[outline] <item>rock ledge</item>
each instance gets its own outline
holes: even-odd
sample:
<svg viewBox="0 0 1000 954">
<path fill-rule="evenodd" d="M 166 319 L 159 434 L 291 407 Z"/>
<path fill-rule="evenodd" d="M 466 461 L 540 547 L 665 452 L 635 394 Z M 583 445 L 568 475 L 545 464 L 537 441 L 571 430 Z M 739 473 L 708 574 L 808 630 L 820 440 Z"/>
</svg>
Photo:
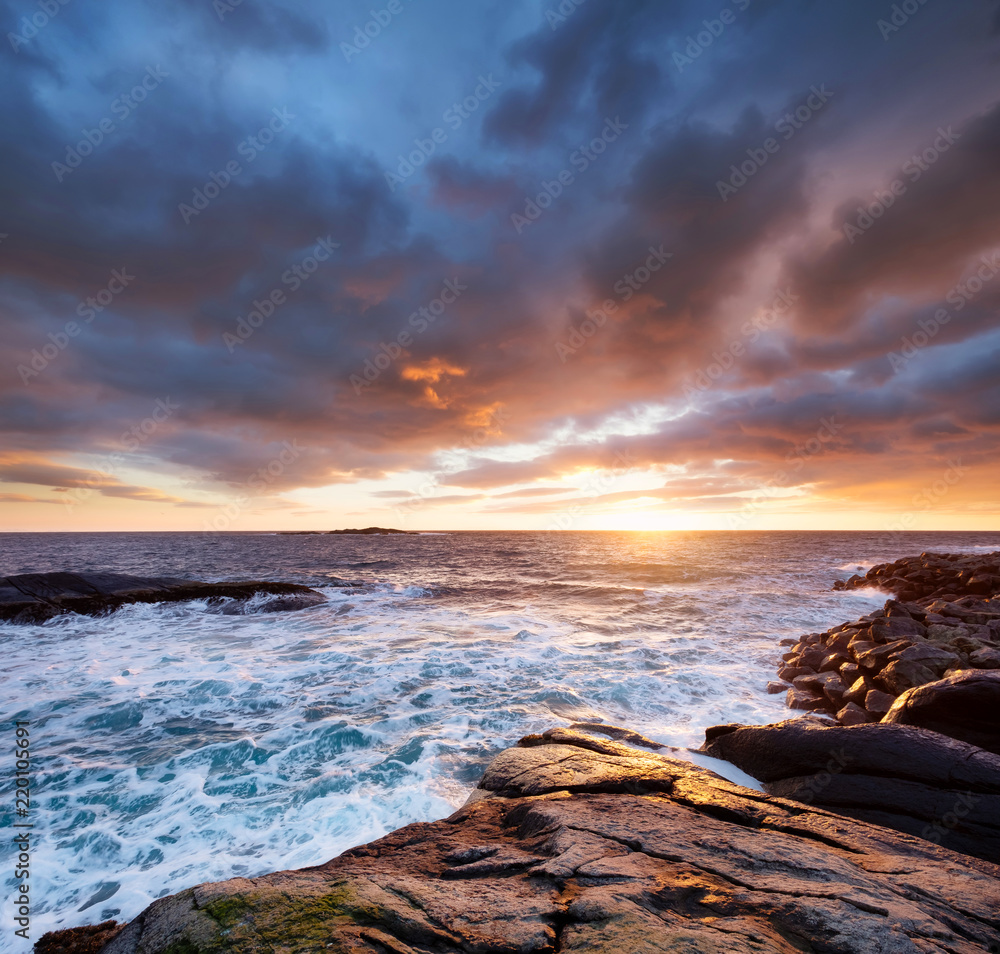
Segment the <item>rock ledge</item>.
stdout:
<svg viewBox="0 0 1000 954">
<path fill-rule="evenodd" d="M 73 612 L 85 615 L 101 615 L 131 603 L 173 602 L 206 599 L 220 603 L 227 599 L 245 601 L 258 594 L 274 595 L 283 598 L 270 601 L 262 608 L 268 612 L 299 609 L 327 601 L 321 594 L 303 585 L 275 582 L 238 582 L 209 583 L 172 578 L 152 578 L 106 573 L 82 573 L 54 572 L 39 574 L 26 574 L 0 578 L 0 620 L 21 623 L 39 623 L 64 613 Z"/>
</svg>

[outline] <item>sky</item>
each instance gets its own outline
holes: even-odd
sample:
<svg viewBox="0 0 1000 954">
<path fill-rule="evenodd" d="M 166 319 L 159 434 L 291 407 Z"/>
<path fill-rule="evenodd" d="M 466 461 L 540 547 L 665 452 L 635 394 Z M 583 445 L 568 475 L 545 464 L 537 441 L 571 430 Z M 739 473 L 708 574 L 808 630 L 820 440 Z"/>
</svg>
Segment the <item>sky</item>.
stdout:
<svg viewBox="0 0 1000 954">
<path fill-rule="evenodd" d="M 414 530 L 1000 529 L 1000 7 L 995 0 L 732 1 L 470 0 L 0 0 L 0 342 L 0 530 L 297 530 L 378 525 Z"/>
</svg>

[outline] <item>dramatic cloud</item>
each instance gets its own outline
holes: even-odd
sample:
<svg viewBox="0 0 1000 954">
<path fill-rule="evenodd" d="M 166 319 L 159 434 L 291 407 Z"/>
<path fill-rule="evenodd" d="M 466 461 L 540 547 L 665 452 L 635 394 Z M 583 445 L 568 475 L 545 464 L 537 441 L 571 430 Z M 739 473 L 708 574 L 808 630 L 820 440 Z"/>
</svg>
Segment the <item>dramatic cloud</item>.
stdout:
<svg viewBox="0 0 1000 954">
<path fill-rule="evenodd" d="M 697 526 L 768 526 L 769 514 L 849 514 L 854 526 L 915 510 L 959 523 L 1000 512 L 993 478 L 1000 453 L 1000 109 L 994 74 L 1000 47 L 996 3 L 927 4 L 901 24 L 889 4 L 736 0 L 711 12 L 692 2 L 475 4 L 428 0 L 365 32 L 370 10 L 302 2 L 67 5 L 39 29 L 26 25 L 24 6 L 0 0 L 6 43 L 0 116 L 0 481 L 8 528 L 52 527 L 59 512 L 76 527 L 202 527 L 232 499 L 252 499 L 232 528 L 335 526 L 348 516 L 420 527 L 547 527 L 553 514 L 575 526 L 641 526 L 629 514 L 699 514 Z M 912 502 L 947 476 L 947 490 L 926 507 Z"/>
</svg>

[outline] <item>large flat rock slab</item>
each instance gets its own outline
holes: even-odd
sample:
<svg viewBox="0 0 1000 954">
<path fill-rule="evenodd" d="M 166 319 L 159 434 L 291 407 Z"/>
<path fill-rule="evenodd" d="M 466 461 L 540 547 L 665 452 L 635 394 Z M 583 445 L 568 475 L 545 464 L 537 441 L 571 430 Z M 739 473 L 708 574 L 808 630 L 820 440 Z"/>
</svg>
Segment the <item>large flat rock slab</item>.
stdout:
<svg viewBox="0 0 1000 954">
<path fill-rule="evenodd" d="M 37 574 L 24 574 L 0 578 L 0 620 L 23 623 L 38 623 L 67 612 L 98 616 L 130 603 L 174 602 L 201 599 L 207 599 L 221 603 L 226 600 L 246 601 L 259 593 L 279 597 L 267 602 L 263 608 L 268 611 L 299 609 L 325 602 L 325 597 L 308 587 L 283 582 L 259 582 L 211 583 L 163 577 L 145 577 L 97 572 L 79 573 L 54 572 Z"/>
<path fill-rule="evenodd" d="M 689 763 L 560 729 L 503 753 L 490 765 L 477 792 L 461 810 L 441 822 L 411 825 L 318 867 L 199 886 L 155 902 L 103 948 L 104 954 L 202 954 L 210 952 L 437 954 L 552 954 L 556 952 L 795 954 L 803 953 L 976 954 L 1000 948 L 1000 867 L 908 835 L 735 785 Z"/>
</svg>

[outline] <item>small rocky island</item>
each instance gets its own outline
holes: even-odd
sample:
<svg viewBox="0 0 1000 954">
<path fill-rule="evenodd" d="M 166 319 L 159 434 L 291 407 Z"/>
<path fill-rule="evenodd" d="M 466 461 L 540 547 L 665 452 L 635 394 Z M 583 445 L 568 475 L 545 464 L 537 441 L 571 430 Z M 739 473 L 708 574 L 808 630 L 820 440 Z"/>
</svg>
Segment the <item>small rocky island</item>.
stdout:
<svg viewBox="0 0 1000 954">
<path fill-rule="evenodd" d="M 419 535 L 419 533 L 414 531 L 406 531 L 397 529 L 374 527 L 370 527 L 362 529 L 343 529 L 324 531 L 315 531 L 311 530 L 301 531 L 282 531 L 281 535 Z"/>
<path fill-rule="evenodd" d="M 998 555 L 972 558 L 925 554 L 872 570 L 867 579 L 896 593 L 903 578 L 909 588 L 880 612 L 797 642 L 782 673 L 793 680 L 788 701 L 826 699 L 810 708 L 837 712 L 843 726 L 824 715 L 810 714 L 771 726 L 724 725 L 707 728 L 703 754 L 734 764 L 760 783 L 762 791 L 739 786 L 626 729 L 582 723 L 527 737 L 495 758 L 463 808 L 441 822 L 413 824 L 316 867 L 197 886 L 155 902 L 126 926 L 110 923 L 44 935 L 35 954 L 299 954 L 328 951 L 337 954 L 553 954 L 560 952 L 827 954 L 979 954 L 1000 951 L 1000 669 L 988 665 L 999 642 L 997 590 L 982 591 Z M 863 718 L 846 717 L 839 685 L 848 688 Z M 870 691 L 891 697 L 886 705 Z"/>
</svg>

